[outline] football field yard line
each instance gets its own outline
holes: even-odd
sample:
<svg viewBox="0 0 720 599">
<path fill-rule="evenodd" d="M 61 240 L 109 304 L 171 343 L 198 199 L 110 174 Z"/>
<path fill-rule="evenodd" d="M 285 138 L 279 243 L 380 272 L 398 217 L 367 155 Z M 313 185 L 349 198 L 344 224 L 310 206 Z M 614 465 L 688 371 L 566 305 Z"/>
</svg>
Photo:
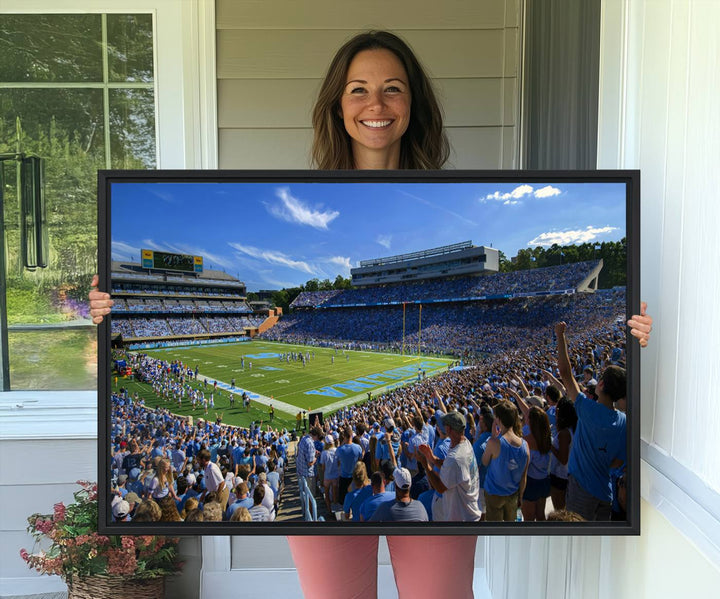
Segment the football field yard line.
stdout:
<svg viewBox="0 0 720 599">
<path fill-rule="evenodd" d="M 241 388 L 237 386 L 233 389 L 230 384 L 217 379 L 198 374 L 198 380 L 202 381 L 206 380 L 209 382 L 217 382 L 218 388 L 221 388 L 226 391 L 238 394 L 238 396 L 242 395 L 243 391 L 247 392 L 253 401 L 263 404 L 267 406 L 273 404 L 274 409 L 279 409 L 291 414 L 296 414 L 298 407 L 263 395 L 249 389 Z"/>
<path fill-rule="evenodd" d="M 243 390 L 251 397 L 251 412 L 258 411 L 264 415 L 271 403 L 280 419 L 293 420 L 299 411 L 328 413 L 366 400 L 368 391 L 374 397 L 418 380 L 412 364 L 425 363 L 426 376 L 435 376 L 451 366 L 452 357 L 422 356 L 363 350 L 336 350 L 332 348 L 261 341 L 224 344 L 214 344 L 210 347 L 188 346 L 148 350 L 149 355 L 170 361 L 179 360 L 192 369 L 193 365 L 199 365 L 202 372 L 198 372 L 197 381 L 201 387 L 217 382 L 218 391 L 223 391 L 216 409 L 222 408 L 229 425 L 233 420 L 246 417 L 228 406 L 227 394 L 232 391 L 238 404 Z M 280 359 L 280 355 L 296 352 L 311 356 L 306 361 L 306 367 L 298 360 Z M 232 379 L 235 384 L 234 388 L 227 382 Z"/>
<path fill-rule="evenodd" d="M 367 398 L 367 393 L 362 393 L 316 409 L 324 413 L 335 411 L 362 401 Z M 372 390 L 374 395 L 381 394 L 418 381 L 416 376 L 412 376 L 405 379 L 398 381 L 389 384 Z M 440 368 L 432 372 L 427 376 L 435 376 L 445 371 Z"/>
</svg>

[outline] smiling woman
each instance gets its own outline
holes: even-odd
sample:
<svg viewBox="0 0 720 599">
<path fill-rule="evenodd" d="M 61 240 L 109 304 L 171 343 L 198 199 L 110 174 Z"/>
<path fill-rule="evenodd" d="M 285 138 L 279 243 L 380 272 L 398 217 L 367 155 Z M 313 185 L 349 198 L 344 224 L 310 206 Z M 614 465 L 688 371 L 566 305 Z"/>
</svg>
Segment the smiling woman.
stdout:
<svg viewBox="0 0 720 599">
<path fill-rule="evenodd" d="M 329 67 L 321 87 L 312 117 L 314 136 L 312 151 L 313 162 L 319 169 L 363 169 L 367 168 L 438 169 L 444 165 L 449 155 L 449 145 L 442 126 L 442 116 L 431 82 L 422 66 L 405 42 L 389 32 L 373 31 L 355 36 L 339 49 Z M 385 151 L 392 146 L 392 152 Z M 393 144 L 399 142 L 397 149 Z"/>
<path fill-rule="evenodd" d="M 357 54 L 351 63 L 347 75 L 348 80 L 341 99 L 341 113 L 346 131 L 352 139 L 351 145 L 356 168 L 388 169 L 390 165 L 399 163 L 401 140 L 408 127 L 410 115 L 411 96 L 406 73 L 400 61 L 392 52 L 382 49 L 364 51 Z"/>
</svg>

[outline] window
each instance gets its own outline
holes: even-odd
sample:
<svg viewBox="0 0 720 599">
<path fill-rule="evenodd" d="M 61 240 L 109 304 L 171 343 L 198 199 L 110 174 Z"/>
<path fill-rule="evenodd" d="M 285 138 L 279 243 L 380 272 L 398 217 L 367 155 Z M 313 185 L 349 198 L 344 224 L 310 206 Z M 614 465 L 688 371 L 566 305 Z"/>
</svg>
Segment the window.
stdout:
<svg viewBox="0 0 720 599">
<path fill-rule="evenodd" d="M 96 385 L 96 333 L 87 316 L 87 291 L 96 266 L 97 238 L 96 170 L 104 168 L 156 168 L 156 137 L 153 14 L 15 14 L 1 16 L 0 25 L 0 149 L 3 186 L 2 214 L 7 308 L 7 356 L 0 356 L 8 361 L 11 389 L 93 389 Z M 23 265 L 20 249 L 20 225 L 16 177 L 17 155 L 35 155 L 44 159 L 45 204 L 49 251 L 47 268 L 28 270 Z"/>
</svg>

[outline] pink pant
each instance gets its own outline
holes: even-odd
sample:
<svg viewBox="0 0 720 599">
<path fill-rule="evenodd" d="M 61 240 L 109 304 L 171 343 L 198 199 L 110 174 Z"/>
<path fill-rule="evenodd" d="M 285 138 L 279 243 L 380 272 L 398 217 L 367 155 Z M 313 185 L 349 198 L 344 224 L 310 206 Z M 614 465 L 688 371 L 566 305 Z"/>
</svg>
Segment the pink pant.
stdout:
<svg viewBox="0 0 720 599">
<path fill-rule="evenodd" d="M 378 536 L 289 536 L 288 540 L 300 580 L 305 599 L 371 599 L 377 597 L 377 568 Z M 387 538 L 399 599 L 420 599 L 424 597 L 451 597 L 455 599 L 473 599 L 472 588 L 477 536 L 389 536 Z"/>
</svg>

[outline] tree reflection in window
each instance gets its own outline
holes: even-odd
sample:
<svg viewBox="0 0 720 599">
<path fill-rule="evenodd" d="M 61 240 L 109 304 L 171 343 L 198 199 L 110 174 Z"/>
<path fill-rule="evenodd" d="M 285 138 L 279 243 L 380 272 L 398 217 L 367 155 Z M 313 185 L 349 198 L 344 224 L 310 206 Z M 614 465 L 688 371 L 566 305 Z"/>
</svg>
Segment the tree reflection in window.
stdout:
<svg viewBox="0 0 720 599">
<path fill-rule="evenodd" d="M 154 168 L 156 164 L 155 102 L 152 15 L 52 14 L 3 15 L 0 23 L 0 153 L 20 151 L 44 157 L 50 257 L 49 268 L 28 272 L 20 264 L 17 194 L 15 188 L 14 163 L 5 163 L 4 213 L 9 334 L 10 377 L 13 389 L 90 389 L 96 385 L 95 329 L 74 326 L 87 323 L 87 293 L 92 275 L 96 271 L 97 243 L 97 170 L 104 168 Z M 44 373 L 38 376 L 38 364 Z"/>
</svg>

